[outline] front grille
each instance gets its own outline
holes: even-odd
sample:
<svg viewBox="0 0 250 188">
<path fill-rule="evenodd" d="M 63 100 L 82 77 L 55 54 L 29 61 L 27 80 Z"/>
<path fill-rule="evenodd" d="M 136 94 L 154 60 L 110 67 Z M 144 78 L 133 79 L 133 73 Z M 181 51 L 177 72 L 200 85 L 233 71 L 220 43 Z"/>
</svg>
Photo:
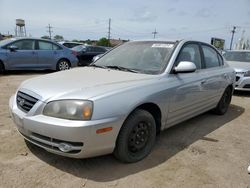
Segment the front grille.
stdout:
<svg viewBox="0 0 250 188">
<path fill-rule="evenodd" d="M 246 84 L 246 86 L 245 84 L 243 88 L 250 88 L 250 84 Z"/>
<path fill-rule="evenodd" d="M 236 82 L 241 78 L 238 76 L 236 76 Z"/>
<path fill-rule="evenodd" d="M 39 100 L 29 95 L 22 92 L 18 91 L 16 99 L 16 101 L 18 108 L 24 112 L 26 112 L 26 113 L 30 111 L 31 109 L 35 104 L 35 103 Z"/>
</svg>

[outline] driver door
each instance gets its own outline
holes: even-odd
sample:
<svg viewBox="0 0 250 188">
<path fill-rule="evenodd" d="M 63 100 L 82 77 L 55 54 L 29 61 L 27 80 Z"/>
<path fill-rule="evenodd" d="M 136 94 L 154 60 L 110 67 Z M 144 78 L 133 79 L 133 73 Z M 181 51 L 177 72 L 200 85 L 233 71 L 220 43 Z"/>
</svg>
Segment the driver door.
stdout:
<svg viewBox="0 0 250 188">
<path fill-rule="evenodd" d="M 183 46 L 179 53 L 174 66 L 176 66 L 182 61 L 189 61 L 194 63 L 197 68 L 195 72 L 187 73 L 179 73 L 175 74 L 175 73 L 171 74 L 171 77 L 177 86 L 172 90 L 172 97 L 170 101 L 169 111 L 168 112 L 167 127 L 169 127 L 196 115 L 204 109 L 206 105 L 204 104 L 205 100 L 205 94 L 203 90 L 203 86 L 206 76 L 203 72 L 201 68 L 202 68 L 202 61 L 199 44 L 193 43 L 188 43 Z"/>
<path fill-rule="evenodd" d="M 37 53 L 35 49 L 35 40 L 29 39 L 25 39 L 23 40 L 19 40 L 15 42 L 10 44 L 7 48 L 8 48 L 11 46 L 15 46 L 19 49 L 13 50 L 15 51 L 7 50 L 7 60 L 9 67 L 9 69 L 21 69 L 32 68 L 36 68 L 38 61 L 37 57 Z"/>
</svg>

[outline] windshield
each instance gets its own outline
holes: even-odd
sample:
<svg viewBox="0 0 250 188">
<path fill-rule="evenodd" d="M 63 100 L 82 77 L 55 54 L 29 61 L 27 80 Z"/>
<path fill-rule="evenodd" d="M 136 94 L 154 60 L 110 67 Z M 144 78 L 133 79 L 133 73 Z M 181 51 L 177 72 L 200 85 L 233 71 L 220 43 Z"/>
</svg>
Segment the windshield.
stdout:
<svg viewBox="0 0 250 188">
<path fill-rule="evenodd" d="M 136 71 L 137 72 L 149 74 L 157 74 L 161 73 L 163 69 L 167 66 L 168 60 L 175 46 L 173 42 L 153 42 L 129 42 L 122 45 L 112 50 L 93 64 L 104 67 L 120 67 Z"/>
<path fill-rule="evenodd" d="M 229 61 L 233 61 L 246 62 L 250 62 L 250 52 L 226 52 L 224 55 L 225 59 Z"/>
<path fill-rule="evenodd" d="M 86 46 L 82 45 L 78 45 L 74 47 L 73 46 L 72 50 L 76 51 L 80 52 L 78 51 L 83 51 L 84 48 L 86 51 Z"/>
<path fill-rule="evenodd" d="M 7 39 L 0 41 L 0 46 L 3 46 L 15 40 L 14 38 L 10 38 L 12 39 Z"/>
</svg>

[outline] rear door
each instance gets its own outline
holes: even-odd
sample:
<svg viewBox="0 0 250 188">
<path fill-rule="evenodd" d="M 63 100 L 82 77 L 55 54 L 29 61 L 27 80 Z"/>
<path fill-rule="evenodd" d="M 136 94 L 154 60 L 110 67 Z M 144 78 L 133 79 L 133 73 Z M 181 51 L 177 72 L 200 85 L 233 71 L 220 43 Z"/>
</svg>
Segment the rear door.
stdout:
<svg viewBox="0 0 250 188">
<path fill-rule="evenodd" d="M 203 70 L 203 72 L 206 76 L 207 77 L 204 81 L 203 88 L 206 94 L 207 102 L 208 103 L 212 103 L 215 105 L 217 104 L 224 91 L 224 87 L 228 84 L 227 80 L 229 76 L 225 73 L 225 70 L 223 66 L 223 61 L 221 55 L 214 49 L 210 46 L 205 44 L 201 44 L 202 53 L 203 59 L 205 66 Z"/>
<path fill-rule="evenodd" d="M 9 69 L 35 69 L 37 68 L 38 58 L 37 54 L 35 50 L 35 40 L 31 39 L 22 39 L 24 40 L 19 40 L 14 42 L 7 46 L 7 48 L 11 46 L 16 46 L 18 49 L 14 51 L 7 50 L 7 61 Z"/>
<path fill-rule="evenodd" d="M 55 66 L 57 62 L 59 51 L 58 53 L 59 48 L 58 46 L 48 41 L 37 40 L 37 46 L 36 44 L 37 49 L 38 59 L 38 63 L 40 68 L 51 68 L 55 67 Z"/>
</svg>

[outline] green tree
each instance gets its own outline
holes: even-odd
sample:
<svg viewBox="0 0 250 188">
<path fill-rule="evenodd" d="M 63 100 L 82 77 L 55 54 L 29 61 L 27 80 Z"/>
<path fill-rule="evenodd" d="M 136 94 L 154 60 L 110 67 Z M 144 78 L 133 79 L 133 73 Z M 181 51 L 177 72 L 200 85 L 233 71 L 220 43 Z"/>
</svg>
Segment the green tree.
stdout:
<svg viewBox="0 0 250 188">
<path fill-rule="evenodd" d="M 59 41 L 63 41 L 64 40 L 63 36 L 59 35 L 55 35 L 54 38 L 54 40 Z"/>
<path fill-rule="evenodd" d="M 84 42 L 91 45 L 92 43 L 90 39 L 89 39 Z"/>
<path fill-rule="evenodd" d="M 45 36 L 40 37 L 43 39 L 50 39 L 50 37 L 45 35 Z"/>
<path fill-rule="evenodd" d="M 100 46 L 105 46 L 110 47 L 111 46 L 110 41 L 106 38 L 101 38 L 98 42 L 97 40 L 97 45 Z"/>
</svg>

